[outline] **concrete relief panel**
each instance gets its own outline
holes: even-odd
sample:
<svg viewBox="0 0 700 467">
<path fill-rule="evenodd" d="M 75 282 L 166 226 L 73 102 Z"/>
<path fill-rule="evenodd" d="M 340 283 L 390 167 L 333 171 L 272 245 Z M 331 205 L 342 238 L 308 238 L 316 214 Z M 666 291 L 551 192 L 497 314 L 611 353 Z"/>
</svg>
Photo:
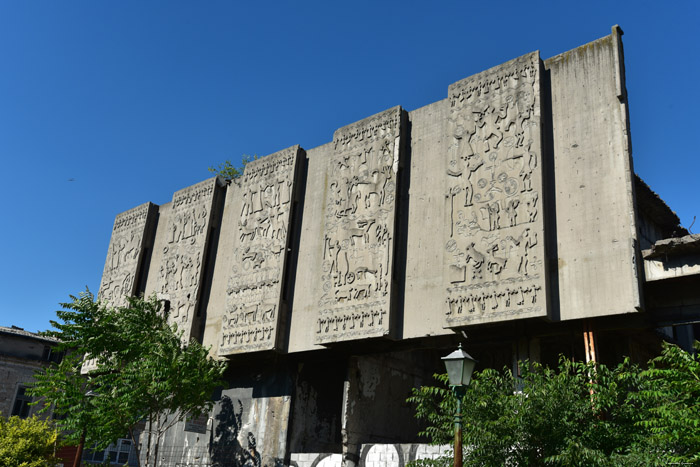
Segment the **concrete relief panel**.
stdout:
<svg viewBox="0 0 700 467">
<path fill-rule="evenodd" d="M 229 200 L 233 203 L 233 212 L 238 218 L 238 227 L 232 254 L 232 266 L 229 272 L 225 313 L 222 319 L 222 331 L 218 352 L 220 356 L 244 352 L 276 349 L 279 345 L 277 337 L 282 317 L 282 289 L 293 201 L 295 172 L 301 152 L 300 146 L 294 146 L 247 164 L 243 176 L 234 182 Z"/>
<path fill-rule="evenodd" d="M 540 94 L 541 82 L 541 66 L 538 52 L 534 52 L 453 84 L 449 88 L 450 115 L 448 125 L 448 143 L 445 191 L 448 228 L 445 235 L 444 246 L 447 301 L 445 308 L 445 327 L 457 327 L 461 325 L 547 315 L 544 234 L 542 207 L 542 143 Z"/>
<path fill-rule="evenodd" d="M 144 250 L 151 247 L 153 230 L 158 206 L 149 202 L 117 215 L 114 224 L 97 299 L 108 306 L 119 307 L 127 305 L 127 297 L 135 295 L 139 285 L 137 279 L 140 275 Z M 80 372 L 85 374 L 97 368 L 97 361 L 93 358 L 89 358 L 84 361 Z"/>
<path fill-rule="evenodd" d="M 322 344 L 371 337 L 387 336 L 390 332 L 391 306 L 390 300 L 394 242 L 395 208 L 397 193 L 397 177 L 402 136 L 403 111 L 399 106 L 335 131 L 333 141 L 334 153 L 328 167 L 324 210 L 325 222 L 323 230 L 323 260 L 320 275 L 323 293 L 318 302 L 320 311 L 317 319 L 315 343 Z"/>
<path fill-rule="evenodd" d="M 98 295 L 99 300 L 115 307 L 126 305 L 126 297 L 134 295 L 138 286 L 137 279 L 140 272 L 141 262 L 145 248 L 151 247 L 147 243 L 152 237 L 157 206 L 149 202 L 122 213 L 116 216 L 110 241 L 109 248 Z"/>
<path fill-rule="evenodd" d="M 208 236 L 210 230 L 216 192 L 223 182 L 218 178 L 212 178 L 174 193 L 168 224 L 161 227 L 166 229 L 165 241 L 158 246 L 162 251 L 161 261 L 158 267 L 158 281 L 157 290 L 159 297 L 169 301 L 169 320 L 174 323 L 185 333 L 183 337 L 188 338 L 193 330 L 193 323 L 197 308 L 203 271 L 203 263 L 205 259 Z"/>
</svg>

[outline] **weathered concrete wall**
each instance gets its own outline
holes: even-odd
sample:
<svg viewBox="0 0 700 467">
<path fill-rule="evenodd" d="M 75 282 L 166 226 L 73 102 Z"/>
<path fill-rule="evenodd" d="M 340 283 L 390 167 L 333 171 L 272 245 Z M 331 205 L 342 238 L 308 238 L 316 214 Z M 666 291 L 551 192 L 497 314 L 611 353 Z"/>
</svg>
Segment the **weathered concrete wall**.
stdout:
<svg viewBox="0 0 700 467">
<path fill-rule="evenodd" d="M 144 254 L 152 247 L 153 235 L 158 206 L 149 202 L 120 214 L 116 217 L 97 299 L 104 301 L 114 306 L 123 306 L 126 302 L 125 297 L 137 294 L 139 286 L 139 277 L 143 267 Z"/>
<path fill-rule="evenodd" d="M 302 220 L 298 243 L 298 260 L 294 278 L 294 293 L 289 324 L 289 340 L 287 349 L 289 353 L 326 348 L 319 344 L 315 344 L 316 322 L 320 298 L 323 294 L 323 284 L 318 275 L 323 261 L 323 232 L 325 215 L 324 210 L 328 168 L 333 152 L 332 142 L 306 151 L 306 183 L 302 190 L 303 207 L 302 212 Z"/>
<path fill-rule="evenodd" d="M 639 261 L 633 192 L 633 180 L 624 71 L 619 28 L 613 28 L 613 34 L 544 61 L 551 87 L 551 107 L 553 178 L 547 182 L 553 184 L 551 204 L 555 211 L 548 214 L 556 229 L 556 266 L 554 272 L 558 280 L 558 307 L 561 320 L 634 312 L 642 306 L 640 290 Z"/>
<path fill-rule="evenodd" d="M 362 444 L 408 441 L 416 441 L 420 425 L 414 416 L 413 408 L 405 401 L 411 394 L 411 389 L 426 384 L 432 384 L 432 375 L 435 370 L 434 363 L 440 358 L 428 352 L 394 352 L 380 355 L 370 355 L 351 357 L 348 362 L 344 391 L 342 427 L 343 451 L 347 465 L 357 465 Z"/>
<path fill-rule="evenodd" d="M 323 192 L 313 194 L 324 198 L 323 245 L 316 245 L 323 250 L 322 263 L 314 268 L 322 284 L 322 294 L 318 299 L 315 343 L 331 343 L 377 337 L 393 336 L 395 327 L 394 273 L 396 206 L 398 175 L 405 136 L 404 112 L 399 106 L 337 130 L 334 135 L 333 153 L 325 179 L 326 183 Z"/>
<path fill-rule="evenodd" d="M 275 350 L 281 346 L 282 328 L 286 325 L 287 305 L 282 296 L 285 268 L 288 252 L 297 163 L 302 152 L 298 145 L 246 164 L 243 176 L 232 183 L 227 201 L 234 206 L 225 212 L 234 219 L 228 219 L 228 224 L 234 223 L 238 229 L 234 230 L 233 249 L 229 250 L 230 262 L 226 291 L 227 296 L 218 353 L 222 355 L 254 351 Z"/>
<path fill-rule="evenodd" d="M 217 358 L 230 358 L 236 371 L 205 429 L 212 440 L 205 442 L 202 433 L 183 431 L 177 442 L 191 447 L 188 459 L 211 444 L 226 447 L 239 463 L 258 453 L 270 466 L 292 452 L 303 463 L 319 453 L 342 450 L 347 462 L 360 463 L 367 443 L 407 441 L 417 430 L 405 401 L 409 389 L 429 378 L 438 359 L 433 349 L 452 345 L 461 331 L 485 333 L 499 365 L 525 356 L 549 362 L 548 347 L 525 332 L 565 321 L 629 313 L 642 307 L 642 279 L 620 31 L 613 27 L 614 34 L 542 62 L 536 51 L 450 85 L 447 98 L 408 113 L 398 106 L 338 129 L 329 144 L 306 150 L 294 146 L 249 164 L 243 177 L 225 186 L 214 178 L 176 193 L 170 203 L 148 206 L 145 224 L 135 227 L 133 238 L 150 239 L 151 223 L 156 223 L 151 256 L 130 262 L 128 274 L 121 274 L 122 254 L 132 250 L 114 232 L 100 294 L 106 300 L 115 283 L 127 293 L 156 293 L 170 304 L 169 314 L 189 335 L 203 341 Z M 398 465 L 411 456 L 397 447 Z M 325 369 L 323 361 L 334 361 L 333 372 Z M 660 234 L 646 225 L 647 238 Z M 317 465 L 334 459 L 313 457 Z M 426 348 L 412 356 L 407 348 Z"/>
<path fill-rule="evenodd" d="M 166 311 L 170 321 L 177 324 L 186 339 L 193 337 L 201 339 L 201 328 L 202 308 L 207 305 L 200 300 L 205 285 L 203 281 L 210 249 L 209 241 L 213 230 L 218 229 L 220 222 L 220 212 L 224 194 L 223 180 L 217 177 L 204 181 L 174 193 L 172 202 L 161 206 L 158 215 L 158 222 L 145 292 L 147 296 L 155 293 L 166 302 Z"/>
<path fill-rule="evenodd" d="M 292 405 L 291 428 L 289 447 L 289 452 L 304 453 L 333 452 L 341 452 L 342 448 L 341 429 L 341 421 L 344 383 L 346 375 L 346 359 L 342 358 L 317 361 L 310 361 L 298 364 Z"/>
<path fill-rule="evenodd" d="M 448 444 L 443 446 L 420 444 L 365 444 L 360 447 L 361 451 L 358 467 L 404 467 L 410 462 L 423 459 L 436 459 L 440 457 L 452 457 L 452 449 Z M 290 466 L 299 467 L 341 467 L 343 463 L 342 455 L 327 453 L 291 453 Z"/>
</svg>

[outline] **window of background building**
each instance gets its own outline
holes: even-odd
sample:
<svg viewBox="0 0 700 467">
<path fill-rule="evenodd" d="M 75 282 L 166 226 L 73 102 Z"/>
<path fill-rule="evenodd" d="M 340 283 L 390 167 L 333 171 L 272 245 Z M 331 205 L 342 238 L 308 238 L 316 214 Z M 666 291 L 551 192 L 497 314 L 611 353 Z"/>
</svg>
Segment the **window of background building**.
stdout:
<svg viewBox="0 0 700 467">
<path fill-rule="evenodd" d="M 131 460 L 132 454 L 132 441 L 129 439 L 119 439 L 116 443 L 109 446 L 104 450 L 85 449 L 83 456 L 83 461 L 90 463 L 103 463 L 116 464 L 121 466 L 128 465 L 135 465 L 135 458 Z"/>
<path fill-rule="evenodd" d="M 32 402 L 32 397 L 26 394 L 27 386 L 19 386 L 17 392 L 11 415 L 13 416 L 17 416 L 21 418 L 28 418 L 30 411 L 30 405 L 28 404 Z"/>
</svg>

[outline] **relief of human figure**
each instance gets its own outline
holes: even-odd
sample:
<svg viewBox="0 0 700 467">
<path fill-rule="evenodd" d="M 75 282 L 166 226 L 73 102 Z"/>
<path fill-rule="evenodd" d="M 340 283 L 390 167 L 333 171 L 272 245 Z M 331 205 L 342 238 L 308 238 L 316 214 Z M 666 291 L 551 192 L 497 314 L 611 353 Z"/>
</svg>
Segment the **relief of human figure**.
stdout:
<svg viewBox="0 0 700 467">
<path fill-rule="evenodd" d="M 517 208 L 520 202 L 518 199 L 512 199 L 508 201 L 506 209 L 506 213 L 509 219 L 509 226 L 512 227 L 517 225 Z"/>
<path fill-rule="evenodd" d="M 535 191 L 526 201 L 526 208 L 528 216 L 528 222 L 534 222 L 537 216 L 537 207 L 538 195 Z"/>
<path fill-rule="evenodd" d="M 466 165 L 465 196 L 465 202 L 464 207 L 473 206 L 473 198 L 474 190 L 473 185 L 471 180 L 472 174 L 478 170 L 484 163 L 479 157 L 468 157 L 466 160 Z"/>
<path fill-rule="evenodd" d="M 480 113 L 480 117 L 477 123 L 479 138 L 483 142 L 484 148 L 484 153 L 488 152 L 493 148 L 497 148 L 500 143 L 503 139 L 503 134 L 496 122 L 502 115 L 505 116 L 502 111 L 499 114 L 493 106 L 488 106 L 484 111 Z M 490 140 L 495 136 L 495 142 L 491 145 Z"/>
<path fill-rule="evenodd" d="M 532 184 L 531 182 L 532 174 L 537 165 L 537 158 L 536 154 L 532 152 L 528 149 L 527 153 L 524 157 L 524 164 L 521 170 L 520 175 L 523 182 L 523 186 L 521 192 L 532 191 Z"/>
<path fill-rule="evenodd" d="M 518 267 L 518 272 L 524 275 L 528 275 L 528 267 L 530 263 L 529 254 L 529 250 L 537 244 L 537 234 L 531 231 L 528 227 L 521 235 L 518 240 L 517 243 L 519 247 L 520 259 Z"/>
<path fill-rule="evenodd" d="M 487 204 L 488 213 L 489 217 L 489 230 L 492 231 L 500 229 L 500 206 L 499 201 L 495 201 Z"/>
</svg>

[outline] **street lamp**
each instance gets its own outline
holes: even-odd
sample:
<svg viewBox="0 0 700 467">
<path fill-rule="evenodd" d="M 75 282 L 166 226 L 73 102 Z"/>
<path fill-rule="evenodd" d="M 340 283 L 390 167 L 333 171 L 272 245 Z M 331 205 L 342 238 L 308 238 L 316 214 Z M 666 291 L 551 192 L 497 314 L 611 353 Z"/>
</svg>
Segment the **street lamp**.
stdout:
<svg viewBox="0 0 700 467">
<path fill-rule="evenodd" d="M 442 358 L 444 362 L 448 375 L 449 383 L 455 395 L 457 402 L 456 411 L 454 420 L 455 424 L 454 457 L 454 467 L 462 467 L 462 425 L 461 400 L 465 393 L 471 379 L 472 373 L 476 364 L 476 360 L 463 350 L 460 342 L 458 349 L 446 356 Z"/>
</svg>

